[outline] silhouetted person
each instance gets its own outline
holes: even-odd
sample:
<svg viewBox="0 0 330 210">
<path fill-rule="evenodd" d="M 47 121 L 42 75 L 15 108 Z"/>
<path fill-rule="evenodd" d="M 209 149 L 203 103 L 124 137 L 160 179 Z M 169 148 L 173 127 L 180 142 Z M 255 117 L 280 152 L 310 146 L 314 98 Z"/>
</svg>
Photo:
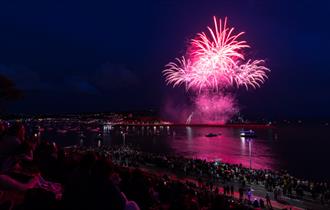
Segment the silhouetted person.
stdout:
<svg viewBox="0 0 330 210">
<path fill-rule="evenodd" d="M 234 187 L 235 186 L 231 185 L 230 190 L 231 196 L 234 196 Z"/>
<path fill-rule="evenodd" d="M 264 200 L 260 198 L 259 202 L 260 208 L 264 209 L 265 207 Z"/>
<path fill-rule="evenodd" d="M 269 194 L 267 192 L 265 197 L 266 201 L 266 204 L 268 207 L 272 209 L 272 206 Z"/>
<path fill-rule="evenodd" d="M 255 199 L 253 203 L 253 207 L 255 208 L 259 208 L 259 203 L 257 199 Z"/>
<path fill-rule="evenodd" d="M 21 151 L 21 146 L 25 139 L 25 129 L 23 125 L 18 123 L 13 123 L 7 131 L 0 142 L 0 170 L 2 171 L 7 170 L 14 164 L 15 160 L 14 160 L 16 155 Z"/>
<path fill-rule="evenodd" d="M 243 198 L 244 191 L 242 187 L 240 187 L 239 190 L 239 198 L 242 202 Z"/>
<path fill-rule="evenodd" d="M 251 191 L 250 187 L 247 193 L 248 200 L 251 201 L 252 193 L 252 189 Z"/>
</svg>

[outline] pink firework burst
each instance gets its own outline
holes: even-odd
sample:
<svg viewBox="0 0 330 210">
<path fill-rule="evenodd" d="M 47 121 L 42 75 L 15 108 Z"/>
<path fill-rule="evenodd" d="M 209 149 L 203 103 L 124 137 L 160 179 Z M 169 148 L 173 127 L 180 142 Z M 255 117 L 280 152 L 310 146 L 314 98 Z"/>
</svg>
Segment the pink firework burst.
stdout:
<svg viewBox="0 0 330 210">
<path fill-rule="evenodd" d="M 270 71 L 267 67 L 263 66 L 264 60 L 257 60 L 251 61 L 253 60 L 248 60 L 246 63 L 239 65 L 236 66 L 236 69 L 233 69 L 233 72 L 231 80 L 239 87 L 240 86 L 245 86 L 247 90 L 250 85 L 254 88 L 260 87 L 260 84 L 264 83 L 265 81 L 268 77 L 266 73 L 266 72 Z"/>
<path fill-rule="evenodd" d="M 204 32 L 197 34 L 197 38 L 191 40 L 192 50 L 190 57 L 193 60 L 209 67 L 212 67 L 214 71 L 224 71 L 231 67 L 229 65 L 235 65 L 235 59 L 244 59 L 244 55 L 240 53 L 241 49 L 245 48 L 249 48 L 250 46 L 246 44 L 246 41 L 238 41 L 239 37 L 245 33 L 243 32 L 237 34 L 233 34 L 234 28 L 227 27 L 227 18 L 222 22 L 220 18 L 218 23 L 217 18 L 213 16 L 214 22 L 214 29 L 207 27 L 209 32 L 209 36 Z"/>
<path fill-rule="evenodd" d="M 191 78 L 191 72 L 190 68 L 194 68 L 193 67 L 190 60 L 186 60 L 183 56 L 179 59 L 180 58 L 176 58 L 176 62 L 172 62 L 168 63 L 165 67 L 167 68 L 163 71 L 163 73 L 166 78 L 167 85 L 168 84 L 172 84 L 174 88 L 175 87 L 183 84 L 188 85 Z"/>
<path fill-rule="evenodd" d="M 227 18 L 223 21 L 214 17 L 214 28 L 208 27 L 208 33 L 203 32 L 198 34 L 196 38 L 190 41 L 190 50 L 186 57 L 178 58 L 177 57 L 176 62 L 172 62 L 166 65 L 166 69 L 162 72 L 166 78 L 167 84 L 171 84 L 175 87 L 184 84 L 187 90 L 192 89 L 199 90 L 200 93 L 203 90 L 216 90 L 236 86 L 238 87 L 243 86 L 247 88 L 251 87 L 255 88 L 260 86 L 264 82 L 267 77 L 268 68 L 263 66 L 264 62 L 263 60 L 249 60 L 245 62 L 245 58 L 242 52 L 244 48 L 250 48 L 246 41 L 240 41 L 239 38 L 245 33 L 243 32 L 234 35 L 234 28 L 227 27 Z"/>
</svg>

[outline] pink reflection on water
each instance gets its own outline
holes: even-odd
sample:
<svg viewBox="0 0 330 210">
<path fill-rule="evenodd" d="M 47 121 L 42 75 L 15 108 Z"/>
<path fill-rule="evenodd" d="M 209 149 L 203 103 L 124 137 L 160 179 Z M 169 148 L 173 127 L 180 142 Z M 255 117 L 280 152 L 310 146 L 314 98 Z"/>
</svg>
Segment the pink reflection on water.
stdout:
<svg viewBox="0 0 330 210">
<path fill-rule="evenodd" d="M 178 154 L 182 154 L 186 156 L 212 161 L 219 160 L 226 163 L 241 164 L 246 167 L 250 167 L 250 159 L 251 161 L 251 167 L 261 169 L 276 169 L 275 159 L 271 152 L 271 148 L 266 143 L 263 139 L 258 138 L 251 140 L 240 138 L 239 133 L 239 129 L 217 128 L 199 128 L 199 129 L 187 127 L 186 132 L 174 137 L 171 142 L 171 148 Z M 205 137 L 209 133 L 222 134 L 215 137 Z M 251 157 L 250 155 L 249 144 L 251 144 Z"/>
</svg>

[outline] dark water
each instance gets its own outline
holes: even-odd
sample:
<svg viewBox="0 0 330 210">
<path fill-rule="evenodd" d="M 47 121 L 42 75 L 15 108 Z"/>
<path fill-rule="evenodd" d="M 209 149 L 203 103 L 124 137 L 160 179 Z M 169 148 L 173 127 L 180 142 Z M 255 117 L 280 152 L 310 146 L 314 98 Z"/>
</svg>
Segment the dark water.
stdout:
<svg viewBox="0 0 330 210">
<path fill-rule="evenodd" d="M 66 133 L 59 133 L 56 128 L 50 131 L 46 128 L 45 132 L 42 133 L 42 138 L 54 141 L 63 146 L 79 144 L 90 145 L 97 145 L 98 139 L 102 139 L 102 143 L 107 145 L 122 144 L 133 144 L 148 152 L 174 154 L 200 158 L 210 160 L 218 160 L 230 163 L 240 163 L 247 167 L 275 169 L 286 169 L 291 174 L 299 177 L 313 179 L 330 180 L 330 148 L 329 127 L 321 125 L 315 126 L 282 126 L 271 129 L 255 129 L 257 137 L 252 140 L 240 138 L 240 128 L 198 127 L 137 127 L 113 127 L 100 125 L 100 132 L 86 129 L 79 131 L 69 131 Z M 205 137 L 209 133 L 222 134 L 215 137 Z M 84 133 L 85 138 L 80 138 L 80 133 Z M 102 136 L 98 136 L 99 132 Z"/>
</svg>

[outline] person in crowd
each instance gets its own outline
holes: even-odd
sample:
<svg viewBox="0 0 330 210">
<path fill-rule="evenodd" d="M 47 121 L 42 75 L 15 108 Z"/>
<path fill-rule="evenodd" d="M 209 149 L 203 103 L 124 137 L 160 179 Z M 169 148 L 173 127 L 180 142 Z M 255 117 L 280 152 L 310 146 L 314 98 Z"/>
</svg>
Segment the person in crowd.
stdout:
<svg viewBox="0 0 330 210">
<path fill-rule="evenodd" d="M 247 197 L 248 201 L 251 201 L 252 195 L 252 191 L 250 187 L 247 192 Z"/>
<path fill-rule="evenodd" d="M 39 181 L 40 177 L 38 176 L 31 177 L 29 180 L 28 177 L 21 177 L 20 180 L 21 178 L 20 182 L 18 176 L 16 179 L 11 176 L 4 174 L 0 174 L 0 191 L 7 191 L 11 190 L 21 192 L 23 192 L 29 189 L 36 187 L 39 183 Z"/>
<path fill-rule="evenodd" d="M 273 194 L 274 192 L 274 200 L 277 201 L 278 199 L 278 194 L 279 192 L 277 187 L 275 187 Z"/>
<path fill-rule="evenodd" d="M 260 198 L 259 201 L 260 208 L 264 209 L 265 207 L 264 200 Z"/>
<path fill-rule="evenodd" d="M 239 200 L 241 200 L 242 202 L 243 198 L 244 190 L 241 186 L 239 189 Z"/>
<path fill-rule="evenodd" d="M 18 153 L 16 152 L 19 151 L 19 147 L 21 146 L 25 139 L 25 128 L 22 124 L 18 123 L 13 123 L 8 129 L 2 137 L 0 143 L 0 171 L 3 171 L 8 169 L 8 167 L 12 167 L 11 163 L 15 160 L 14 156 Z"/>
<path fill-rule="evenodd" d="M 255 199 L 253 203 L 253 207 L 255 208 L 259 208 L 260 207 L 259 203 L 257 199 Z"/>
<path fill-rule="evenodd" d="M 268 207 L 272 209 L 272 206 L 269 193 L 267 192 L 265 197 L 266 201 L 266 203 L 267 207 Z"/>
</svg>

